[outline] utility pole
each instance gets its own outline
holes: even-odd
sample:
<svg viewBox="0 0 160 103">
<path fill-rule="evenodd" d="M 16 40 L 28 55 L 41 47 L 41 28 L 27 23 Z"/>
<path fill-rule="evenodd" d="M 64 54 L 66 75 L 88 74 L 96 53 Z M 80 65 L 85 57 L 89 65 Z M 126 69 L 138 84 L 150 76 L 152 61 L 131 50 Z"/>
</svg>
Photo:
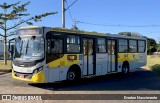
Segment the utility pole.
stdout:
<svg viewBox="0 0 160 103">
<path fill-rule="evenodd" d="M 74 18 L 74 22 L 73 27 L 76 28 L 76 20 Z"/>
<path fill-rule="evenodd" d="M 66 10 L 67 10 L 74 4 L 79 0 L 75 0 L 71 5 L 66 8 L 68 9 L 65 9 L 65 0 L 62 0 L 62 28 L 65 28 L 65 14 Z"/>
<path fill-rule="evenodd" d="M 76 20 L 74 19 L 73 29 L 72 27 L 73 30 L 78 30 L 77 26 L 76 25 Z"/>
<path fill-rule="evenodd" d="M 62 28 L 65 28 L 65 0 L 62 0 Z"/>
</svg>

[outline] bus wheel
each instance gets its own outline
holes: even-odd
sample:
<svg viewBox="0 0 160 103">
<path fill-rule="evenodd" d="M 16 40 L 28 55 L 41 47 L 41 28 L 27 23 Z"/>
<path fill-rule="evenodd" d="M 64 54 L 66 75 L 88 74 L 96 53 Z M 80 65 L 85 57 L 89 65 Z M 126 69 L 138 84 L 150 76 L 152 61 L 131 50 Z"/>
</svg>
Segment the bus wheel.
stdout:
<svg viewBox="0 0 160 103">
<path fill-rule="evenodd" d="M 67 80 L 69 81 L 73 81 L 77 79 L 77 73 L 73 70 L 72 69 L 68 71 L 67 76 Z"/>
<path fill-rule="evenodd" d="M 124 63 L 122 67 L 122 73 L 124 74 L 128 74 L 129 72 L 129 64 L 128 63 Z"/>
</svg>

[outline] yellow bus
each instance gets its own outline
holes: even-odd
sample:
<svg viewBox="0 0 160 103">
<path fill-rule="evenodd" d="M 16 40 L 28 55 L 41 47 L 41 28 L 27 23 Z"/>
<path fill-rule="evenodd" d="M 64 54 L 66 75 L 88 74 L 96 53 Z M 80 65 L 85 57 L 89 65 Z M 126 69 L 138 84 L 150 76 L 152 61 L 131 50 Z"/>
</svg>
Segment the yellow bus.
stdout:
<svg viewBox="0 0 160 103">
<path fill-rule="evenodd" d="M 25 27 L 22 27 L 17 30 L 15 40 L 14 38 L 15 45 L 14 47 L 12 76 L 15 79 L 31 82 L 42 83 L 46 83 L 66 80 L 73 81 L 81 78 L 98 76 L 103 75 L 114 73 L 122 73 L 126 74 L 130 71 L 145 65 L 146 63 L 147 51 L 146 38 L 142 37 L 122 36 L 121 35 L 105 34 L 101 33 L 67 29 L 57 28 L 44 27 L 34 26 L 29 26 Z"/>
</svg>

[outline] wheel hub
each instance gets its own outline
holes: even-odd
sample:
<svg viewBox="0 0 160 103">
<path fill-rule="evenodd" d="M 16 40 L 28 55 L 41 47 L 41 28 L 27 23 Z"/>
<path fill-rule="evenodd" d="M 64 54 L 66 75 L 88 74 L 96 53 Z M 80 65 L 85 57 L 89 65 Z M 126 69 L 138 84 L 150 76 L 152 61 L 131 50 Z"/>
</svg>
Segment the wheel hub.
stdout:
<svg viewBox="0 0 160 103">
<path fill-rule="evenodd" d="M 69 72 L 68 75 L 68 79 L 70 80 L 74 80 L 75 78 L 75 73 L 73 72 Z"/>
</svg>

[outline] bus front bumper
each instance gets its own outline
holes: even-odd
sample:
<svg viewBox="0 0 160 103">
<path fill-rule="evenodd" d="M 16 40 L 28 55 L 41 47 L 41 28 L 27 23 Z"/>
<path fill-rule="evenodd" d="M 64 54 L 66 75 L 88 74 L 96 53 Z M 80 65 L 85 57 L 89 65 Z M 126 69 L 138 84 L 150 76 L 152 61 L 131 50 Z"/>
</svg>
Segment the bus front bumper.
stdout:
<svg viewBox="0 0 160 103">
<path fill-rule="evenodd" d="M 39 83 L 45 83 L 45 76 L 43 72 L 41 71 L 36 74 L 35 74 L 32 76 L 31 76 L 30 80 L 29 78 L 25 78 L 20 76 L 19 77 L 15 76 L 15 74 L 13 70 L 12 71 L 12 78 L 15 79 L 28 82 Z"/>
</svg>

